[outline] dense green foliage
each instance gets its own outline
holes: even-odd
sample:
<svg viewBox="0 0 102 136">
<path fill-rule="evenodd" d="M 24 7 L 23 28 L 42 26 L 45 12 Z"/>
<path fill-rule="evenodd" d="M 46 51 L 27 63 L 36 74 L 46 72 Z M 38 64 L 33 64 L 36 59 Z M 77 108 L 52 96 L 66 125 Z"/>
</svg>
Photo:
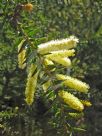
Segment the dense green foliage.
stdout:
<svg viewBox="0 0 102 136">
<path fill-rule="evenodd" d="M 90 93 L 88 93 L 87 98 L 91 99 L 93 106 L 85 111 L 85 119 L 83 116 L 75 121 L 71 120 L 72 124 L 76 122 L 76 126 L 80 126 L 88 131 L 79 133 L 74 131 L 73 135 L 77 136 L 82 135 L 92 136 L 101 135 L 102 127 L 101 125 L 102 121 L 102 106 L 101 102 L 102 98 L 102 60 L 102 24 L 102 0 L 30 0 L 29 2 L 33 4 L 33 11 L 29 12 L 22 9 L 20 5 L 27 3 L 27 0 L 0 0 L 0 112 L 0 133 L 2 129 L 2 135 L 18 135 L 37 136 L 44 135 L 42 136 L 62 135 L 66 135 L 66 130 L 61 125 L 59 126 L 56 124 L 60 124 L 62 118 L 59 118 L 58 113 L 59 113 L 56 109 L 56 103 L 54 106 L 54 112 L 57 113 L 56 116 L 49 110 L 50 105 L 50 101 L 44 101 L 47 99 L 52 97 L 54 93 L 50 92 L 44 97 L 39 94 L 34 105 L 31 108 L 27 106 L 24 100 L 24 91 L 26 80 L 26 70 L 22 70 L 18 68 L 17 55 L 17 47 L 21 40 L 27 38 L 27 44 L 30 45 L 34 44 L 36 46 L 41 43 L 54 39 L 61 38 L 65 38 L 71 35 L 74 35 L 78 37 L 80 42 L 77 48 L 77 58 L 73 58 L 73 67 L 71 70 L 71 74 L 76 77 L 90 84 Z M 35 54 L 32 54 L 28 57 L 34 57 Z M 87 97 L 82 95 L 82 99 Z M 30 50 L 28 50 L 29 55 Z M 76 130 L 77 128 L 73 128 Z"/>
</svg>

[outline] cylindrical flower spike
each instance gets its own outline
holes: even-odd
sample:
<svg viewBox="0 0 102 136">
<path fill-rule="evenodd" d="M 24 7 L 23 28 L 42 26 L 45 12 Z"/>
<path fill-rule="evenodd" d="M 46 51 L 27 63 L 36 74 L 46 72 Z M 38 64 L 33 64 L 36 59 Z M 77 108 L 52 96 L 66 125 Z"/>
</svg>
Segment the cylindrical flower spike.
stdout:
<svg viewBox="0 0 102 136">
<path fill-rule="evenodd" d="M 28 77 L 32 77 L 33 76 L 36 69 L 37 69 L 37 65 L 33 64 L 31 64 L 29 70 Z"/>
<path fill-rule="evenodd" d="M 26 99 L 25 99 L 27 104 L 30 105 L 32 104 L 34 100 L 33 101 L 34 97 L 34 90 L 35 92 L 34 86 L 35 88 L 34 83 L 34 79 L 35 78 L 31 77 L 27 79 L 26 90 L 25 91 L 25 95 Z"/>
<path fill-rule="evenodd" d="M 44 65 L 46 66 L 50 65 L 54 65 L 54 63 L 50 60 L 46 58 L 44 60 Z"/>
<path fill-rule="evenodd" d="M 52 59 L 53 57 L 53 59 L 57 57 L 65 58 L 68 57 L 76 55 L 75 54 L 75 50 L 74 49 L 70 50 L 66 50 L 56 51 L 51 52 L 52 54 L 44 56 L 48 59 Z"/>
<path fill-rule="evenodd" d="M 24 69 L 26 66 L 26 62 L 25 64 L 26 58 L 26 49 L 23 47 L 22 47 L 25 41 L 25 39 L 23 39 L 18 46 L 18 67 L 22 69 Z"/>
<path fill-rule="evenodd" d="M 80 100 L 83 105 L 88 107 L 92 106 L 92 103 L 90 101 L 84 100 Z"/>
<path fill-rule="evenodd" d="M 79 99 L 72 94 L 62 90 L 63 91 L 59 91 L 58 95 L 62 98 L 65 103 L 69 105 L 72 109 L 74 109 L 78 111 L 83 111 L 84 107 L 82 103 L 81 103 Z"/>
<path fill-rule="evenodd" d="M 26 100 L 27 104 L 30 105 L 33 103 L 34 99 L 34 95 L 36 90 L 35 91 L 37 83 L 38 72 L 32 77 L 28 78 L 28 79 L 25 92 Z"/>
<path fill-rule="evenodd" d="M 56 74 L 56 78 L 59 80 L 67 80 L 67 76 L 62 74 Z"/>
<path fill-rule="evenodd" d="M 20 52 L 23 47 L 24 44 L 26 40 L 24 39 L 19 43 L 18 48 L 18 54 Z"/>
<path fill-rule="evenodd" d="M 72 36 L 70 36 L 70 37 L 65 39 L 59 40 L 54 40 L 56 41 L 53 40 L 46 43 L 45 43 L 38 45 L 38 53 L 41 54 L 45 54 L 49 53 L 53 51 L 64 50 L 66 50 L 76 47 L 77 43 L 78 43 L 78 39 L 76 37 Z"/>
<path fill-rule="evenodd" d="M 36 72 L 32 70 L 33 68 L 33 66 L 31 66 L 30 70 L 31 70 L 28 75 L 27 83 L 26 86 L 25 95 L 26 99 L 25 99 L 28 105 L 31 105 L 33 103 L 34 99 L 35 90 L 37 85 L 37 80 L 39 71 L 38 71 L 33 75 L 32 76 L 33 72 Z M 34 68 L 36 71 L 35 67 L 34 65 Z"/>
<path fill-rule="evenodd" d="M 43 62 L 44 66 L 50 70 L 50 72 L 53 71 L 51 72 L 55 71 L 56 67 L 55 69 L 54 62 L 46 58 L 45 58 Z"/>
<path fill-rule="evenodd" d="M 42 87 L 45 92 L 46 92 L 48 88 L 49 88 L 51 84 L 51 80 L 49 80 L 43 84 Z"/>
<path fill-rule="evenodd" d="M 61 58 L 57 59 L 57 57 L 54 61 L 57 63 L 62 65 L 66 67 L 70 67 L 71 65 L 71 60 L 68 58 Z"/>
<path fill-rule="evenodd" d="M 27 50 L 23 49 L 22 50 L 18 55 L 18 66 L 20 69 L 24 69 L 26 66 L 26 62 L 25 64 L 26 58 L 26 51 Z"/>
<path fill-rule="evenodd" d="M 60 80 L 64 80 L 63 83 L 64 85 L 76 90 L 82 92 L 86 93 L 87 91 L 88 93 L 89 85 L 77 79 L 73 78 L 69 76 L 66 76 L 62 74 L 56 74 L 57 79 Z"/>
<path fill-rule="evenodd" d="M 52 59 L 54 58 L 50 59 L 51 60 L 66 67 L 70 67 L 71 65 L 71 60 L 69 58 L 65 58 L 55 57 L 57 58 Z"/>
<path fill-rule="evenodd" d="M 79 119 L 77 118 L 80 118 L 84 116 L 84 113 L 82 112 L 80 113 L 68 113 L 71 117 Z"/>
</svg>

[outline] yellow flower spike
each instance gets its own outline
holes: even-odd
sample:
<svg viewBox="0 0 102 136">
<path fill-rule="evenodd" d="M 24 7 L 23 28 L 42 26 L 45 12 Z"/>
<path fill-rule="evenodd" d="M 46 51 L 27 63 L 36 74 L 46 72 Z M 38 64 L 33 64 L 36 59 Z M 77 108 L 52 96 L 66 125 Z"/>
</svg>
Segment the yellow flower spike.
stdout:
<svg viewBox="0 0 102 136">
<path fill-rule="evenodd" d="M 22 48 L 23 45 L 25 41 L 25 39 L 23 39 L 18 46 L 18 66 L 19 68 L 24 69 L 26 66 L 26 62 L 25 64 L 26 58 L 26 49 Z"/>
<path fill-rule="evenodd" d="M 70 67 L 71 65 L 71 60 L 69 58 L 65 58 L 57 57 L 53 59 L 53 57 L 51 60 L 66 67 Z"/>
<path fill-rule="evenodd" d="M 46 58 L 44 60 L 44 65 L 46 66 L 50 65 L 54 65 L 54 63 L 50 60 Z"/>
<path fill-rule="evenodd" d="M 66 80 L 67 78 L 67 76 L 62 74 L 56 74 L 56 78 L 59 80 Z"/>
<path fill-rule="evenodd" d="M 49 80 L 42 85 L 44 91 L 46 92 L 48 88 L 49 88 L 51 84 L 51 80 Z"/>
<path fill-rule="evenodd" d="M 70 37 L 65 39 L 59 40 L 54 40 L 56 41 L 53 40 L 46 43 L 45 43 L 38 45 L 38 53 L 41 54 L 45 54 L 49 53 L 53 51 L 64 50 L 66 50 L 76 47 L 77 43 L 78 43 L 78 39 L 76 37 L 72 36 L 70 36 Z"/>
<path fill-rule="evenodd" d="M 69 113 L 67 114 L 74 118 L 80 118 L 84 116 L 84 115 L 83 111 L 82 113 L 70 113 L 72 112 Z"/>
<path fill-rule="evenodd" d="M 71 60 L 68 58 L 61 58 L 57 59 L 56 57 L 55 62 L 61 64 L 66 67 L 70 67 L 71 65 Z"/>
<path fill-rule="evenodd" d="M 60 74 L 56 74 L 56 78 L 59 80 L 64 80 L 63 83 L 64 85 L 76 90 L 84 93 L 88 92 L 89 88 L 89 85 L 84 82 L 81 81 L 77 79 L 73 78 L 69 76 L 67 76 Z"/>
<path fill-rule="evenodd" d="M 28 78 L 28 80 L 26 86 L 25 95 L 26 99 L 25 99 L 27 104 L 30 105 L 32 104 L 34 100 L 34 94 L 35 90 L 34 86 L 35 88 L 34 79 L 35 78 L 32 77 Z"/>
<path fill-rule="evenodd" d="M 89 101 L 85 100 L 81 100 L 81 101 L 83 105 L 88 107 L 92 106 L 92 103 Z"/>
<path fill-rule="evenodd" d="M 23 9 L 30 12 L 31 11 L 33 10 L 33 5 L 30 3 L 23 5 Z"/>
<path fill-rule="evenodd" d="M 22 48 L 23 45 L 26 40 L 24 39 L 19 43 L 18 48 L 18 54 Z"/>
<path fill-rule="evenodd" d="M 72 109 L 74 109 L 78 111 L 83 111 L 84 110 L 84 106 L 83 105 L 77 97 L 76 97 L 72 94 L 62 90 L 63 91 L 59 91 L 58 95 L 62 98 L 65 103 L 69 105 Z"/>
<path fill-rule="evenodd" d="M 24 69 L 26 66 L 26 62 L 25 64 L 26 58 L 26 51 L 27 50 L 23 49 L 22 50 L 18 55 L 18 66 L 20 69 Z"/>
<path fill-rule="evenodd" d="M 34 99 L 34 95 L 36 90 L 37 82 L 38 75 L 39 71 L 37 71 L 33 76 L 32 73 L 36 71 L 31 72 L 33 71 L 30 71 L 28 75 L 28 77 L 26 86 L 25 95 L 26 99 L 25 99 L 28 105 L 31 105 L 33 103 Z M 32 67 L 32 66 L 31 65 L 31 67 Z M 32 70 L 32 69 L 31 68 L 31 70 Z M 36 69 L 35 68 L 35 70 L 36 70 Z"/>
<path fill-rule="evenodd" d="M 40 79 L 43 78 L 43 77 L 45 73 L 46 72 L 42 71 L 39 73 L 39 77 Z"/>
<path fill-rule="evenodd" d="M 37 65 L 33 64 L 31 64 L 29 70 L 29 72 L 28 77 L 32 77 L 37 67 Z"/>
<path fill-rule="evenodd" d="M 73 49 L 71 50 L 67 50 L 55 51 L 51 52 L 52 54 L 44 56 L 47 58 L 50 59 L 54 58 L 52 59 L 55 59 L 57 57 L 65 58 L 68 57 L 76 55 L 75 54 L 75 50 Z"/>
<path fill-rule="evenodd" d="M 56 67 L 55 69 L 54 62 L 46 58 L 45 57 L 43 64 L 44 62 L 44 66 L 51 72 L 55 71 Z"/>
</svg>

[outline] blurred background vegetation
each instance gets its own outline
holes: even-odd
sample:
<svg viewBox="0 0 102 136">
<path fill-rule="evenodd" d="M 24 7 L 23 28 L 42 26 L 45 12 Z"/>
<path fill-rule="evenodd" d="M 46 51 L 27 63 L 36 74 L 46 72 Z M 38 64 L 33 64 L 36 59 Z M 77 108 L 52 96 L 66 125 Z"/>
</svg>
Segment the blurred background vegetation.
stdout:
<svg viewBox="0 0 102 136">
<path fill-rule="evenodd" d="M 88 97 L 92 101 L 93 106 L 89 108 L 85 111 L 85 118 L 76 121 L 76 126 L 80 121 L 82 126 L 86 126 L 85 127 L 87 131 L 83 133 L 77 132 L 73 134 L 76 136 L 101 136 L 102 130 L 102 0 L 28 0 L 0 0 L 0 130 L 1 136 L 50 136 L 54 135 L 57 136 L 61 136 L 60 131 L 64 131 L 63 129 L 59 131 L 57 127 L 56 128 L 56 120 L 54 120 L 54 116 L 49 113 L 46 117 L 45 114 L 48 110 L 49 102 L 47 102 L 39 95 L 35 103 L 32 107 L 28 107 L 25 103 L 24 98 L 24 91 L 26 80 L 26 74 L 25 70 L 19 70 L 17 62 L 17 46 L 24 37 L 27 37 L 31 39 L 34 45 L 54 39 L 61 38 L 65 38 L 71 35 L 74 35 L 79 38 L 80 43 L 77 47 L 77 51 L 76 58 L 73 58 L 73 68 L 71 69 L 71 73 L 73 76 L 85 81 L 90 84 L 90 93 L 88 93 Z M 21 9 L 21 5 L 29 2 L 33 4 L 33 10 L 30 12 Z M 47 123 L 50 122 L 51 126 Z M 60 119 L 58 120 L 60 124 Z M 66 136 L 65 134 L 62 135 Z"/>
</svg>

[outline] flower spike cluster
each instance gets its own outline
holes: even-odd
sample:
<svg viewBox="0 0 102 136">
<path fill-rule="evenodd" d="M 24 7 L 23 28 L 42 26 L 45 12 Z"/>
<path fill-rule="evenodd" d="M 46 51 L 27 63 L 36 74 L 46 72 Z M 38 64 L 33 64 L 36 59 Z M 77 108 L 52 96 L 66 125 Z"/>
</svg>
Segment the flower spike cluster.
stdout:
<svg viewBox="0 0 102 136">
<path fill-rule="evenodd" d="M 70 68 L 71 64 L 70 56 L 71 57 L 75 55 L 75 50 L 72 48 L 75 48 L 78 42 L 78 40 L 76 37 L 72 36 L 69 36 L 71 37 L 65 39 L 59 40 L 55 40 L 45 43 L 38 45 L 37 51 L 36 51 L 38 56 L 36 58 L 36 66 L 35 64 L 31 64 L 29 70 L 26 87 L 25 94 L 25 99 L 28 105 L 30 105 L 33 103 L 34 99 L 34 95 L 36 90 L 38 75 L 39 74 L 39 78 L 41 78 L 47 74 L 47 81 L 45 77 L 46 82 L 43 85 L 42 83 L 42 87 L 45 93 L 49 88 L 50 86 L 50 89 L 52 85 L 56 83 L 56 80 L 62 81 L 62 85 L 61 88 L 65 86 L 67 86 L 69 90 L 70 88 L 76 91 L 87 93 L 89 89 L 89 85 L 77 79 L 67 75 L 60 74 L 56 74 L 57 69 L 56 65 L 59 64 L 67 68 Z M 67 91 L 61 90 L 59 88 L 58 95 L 63 101 L 66 104 L 72 109 L 79 111 L 77 112 L 81 112 L 84 110 L 84 106 L 91 106 L 91 103 L 88 101 L 81 100 L 72 94 Z M 25 66 L 25 52 L 23 47 L 22 47 L 25 40 L 23 42 L 22 40 L 20 44 L 18 47 L 19 56 L 18 57 L 19 63 L 19 67 L 22 68 Z M 55 77 L 51 79 L 50 76 L 52 77 L 51 73 L 55 73 Z M 76 116 L 78 115 L 76 114 L 70 114 Z M 41 58 L 41 63 L 39 67 L 40 60 Z M 39 70 L 36 69 L 38 68 Z M 38 61 L 37 59 L 38 57 Z M 40 74 L 38 73 L 40 72 Z"/>
<path fill-rule="evenodd" d="M 52 41 L 38 45 L 38 53 L 42 55 L 44 55 L 45 59 L 47 59 L 53 62 L 63 65 L 65 67 L 69 67 L 71 66 L 71 62 L 69 58 L 67 58 L 75 55 L 75 50 L 70 48 L 75 48 L 78 42 L 78 39 L 76 37 L 72 36 L 69 36 L 71 37 L 65 39 Z M 68 49 L 72 49 L 70 50 Z M 48 54 L 49 53 L 51 54 Z M 47 54 L 49 55 L 46 55 Z"/>
<path fill-rule="evenodd" d="M 75 55 L 75 50 L 71 48 L 75 48 L 78 42 L 78 39 L 76 37 L 72 36 L 66 39 L 52 41 L 42 44 L 41 43 L 38 47 L 38 53 L 42 55 L 45 59 L 46 64 L 50 65 L 54 65 L 54 63 L 60 64 L 66 67 L 70 67 L 71 65 L 71 60 L 68 58 Z M 87 93 L 89 89 L 89 85 L 81 81 L 70 76 L 68 76 L 61 74 L 56 74 L 57 81 L 58 80 L 62 80 L 62 84 L 68 87 L 80 92 Z M 72 94 L 69 93 L 65 91 L 59 91 L 58 95 L 62 98 L 65 103 L 69 105 L 72 109 L 74 109 L 78 111 L 82 111 L 84 109 L 84 105 L 89 105 L 91 104 L 85 101 L 84 102 L 80 100 Z"/>
</svg>

